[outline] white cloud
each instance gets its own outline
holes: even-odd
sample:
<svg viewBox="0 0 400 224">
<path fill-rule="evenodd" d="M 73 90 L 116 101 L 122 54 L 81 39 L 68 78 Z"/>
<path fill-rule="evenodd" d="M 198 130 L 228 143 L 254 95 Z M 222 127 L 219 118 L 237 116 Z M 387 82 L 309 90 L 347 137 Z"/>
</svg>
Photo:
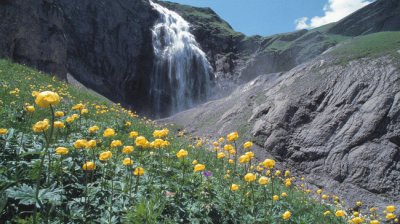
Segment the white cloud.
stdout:
<svg viewBox="0 0 400 224">
<path fill-rule="evenodd" d="M 302 29 L 307 29 L 314 28 L 330 23 L 338 21 L 343 18 L 347 16 L 357 10 L 371 3 L 374 0 L 328 0 L 328 3 L 324 6 L 323 11 L 324 11 L 324 15 L 320 17 L 316 16 L 312 18 L 305 17 L 299 18 L 295 20 L 296 28 L 297 30 Z"/>
</svg>

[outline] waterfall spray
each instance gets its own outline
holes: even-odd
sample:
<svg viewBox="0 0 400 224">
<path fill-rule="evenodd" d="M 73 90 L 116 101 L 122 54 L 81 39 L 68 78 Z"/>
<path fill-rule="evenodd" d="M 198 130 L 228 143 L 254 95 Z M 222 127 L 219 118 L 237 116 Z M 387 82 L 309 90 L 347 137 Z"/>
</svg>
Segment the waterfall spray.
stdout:
<svg viewBox="0 0 400 224">
<path fill-rule="evenodd" d="M 155 114 L 157 117 L 169 115 L 191 107 L 207 99 L 209 94 L 211 84 L 213 80 L 213 75 L 212 68 L 206 57 L 206 54 L 200 49 L 199 45 L 196 41 L 194 35 L 190 33 L 190 27 L 189 23 L 176 13 L 156 3 L 150 2 L 153 8 L 161 15 L 152 29 L 152 37 L 155 59 L 153 70 L 150 78 L 151 82 L 150 93 L 151 99 Z"/>
</svg>

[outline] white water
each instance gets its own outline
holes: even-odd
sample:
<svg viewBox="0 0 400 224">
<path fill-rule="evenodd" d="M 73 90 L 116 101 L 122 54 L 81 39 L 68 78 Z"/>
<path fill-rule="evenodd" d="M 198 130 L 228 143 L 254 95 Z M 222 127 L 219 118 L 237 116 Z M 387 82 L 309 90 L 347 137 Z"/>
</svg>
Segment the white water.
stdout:
<svg viewBox="0 0 400 224">
<path fill-rule="evenodd" d="M 207 99 L 210 87 L 213 77 L 212 69 L 206 57 L 206 54 L 200 49 L 199 45 L 196 41 L 194 35 L 190 33 L 190 24 L 186 21 L 178 14 L 156 3 L 149 2 L 155 10 L 159 12 L 160 16 L 152 30 L 152 38 L 155 57 L 154 67 L 151 76 L 151 86 L 150 93 L 156 116 L 167 116 L 191 107 Z"/>
</svg>

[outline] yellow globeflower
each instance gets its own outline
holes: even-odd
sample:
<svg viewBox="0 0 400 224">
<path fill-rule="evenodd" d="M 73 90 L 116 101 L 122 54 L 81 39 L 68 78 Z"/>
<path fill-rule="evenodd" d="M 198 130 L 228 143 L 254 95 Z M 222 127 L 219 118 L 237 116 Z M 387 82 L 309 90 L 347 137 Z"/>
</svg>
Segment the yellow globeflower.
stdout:
<svg viewBox="0 0 400 224">
<path fill-rule="evenodd" d="M 324 194 L 320 197 L 325 200 L 329 197 L 325 194 Z"/>
<path fill-rule="evenodd" d="M 96 126 L 93 126 L 89 127 L 88 131 L 90 131 L 88 132 L 92 134 L 95 133 L 99 130 L 99 127 L 95 125 Z"/>
<path fill-rule="evenodd" d="M 321 194 L 322 193 L 322 189 L 318 189 L 316 192 L 317 194 Z"/>
<path fill-rule="evenodd" d="M 88 114 L 89 112 L 89 110 L 85 108 L 81 110 L 81 114 Z"/>
<path fill-rule="evenodd" d="M 279 170 L 278 169 L 275 173 L 275 176 L 280 176 L 281 175 L 281 171 Z"/>
<path fill-rule="evenodd" d="M 152 142 L 152 146 L 155 148 L 164 148 L 165 146 L 166 145 L 164 140 L 160 139 L 156 139 Z"/>
<path fill-rule="evenodd" d="M 183 158 L 187 157 L 188 156 L 188 152 L 186 150 L 182 149 L 176 153 L 176 157 L 180 159 Z"/>
<path fill-rule="evenodd" d="M 107 161 L 107 160 L 111 159 L 112 156 L 112 152 L 110 151 L 104 151 L 106 152 L 102 152 L 99 156 L 99 160 L 103 161 Z"/>
<path fill-rule="evenodd" d="M 232 141 L 236 141 L 238 138 L 238 132 L 233 132 L 227 135 L 227 140 L 231 142 Z"/>
<path fill-rule="evenodd" d="M 248 141 L 244 143 L 243 146 L 245 149 L 248 149 L 252 147 L 253 145 L 253 143 L 249 141 Z"/>
<path fill-rule="evenodd" d="M 282 192 L 281 195 L 283 197 L 287 197 L 287 193 L 286 192 Z"/>
<path fill-rule="evenodd" d="M 132 138 L 136 138 L 138 136 L 138 132 L 136 131 L 132 131 L 129 133 L 129 137 Z"/>
<path fill-rule="evenodd" d="M 290 175 L 290 171 L 288 170 L 286 170 L 284 174 L 285 177 L 289 177 Z"/>
<path fill-rule="evenodd" d="M 194 167 L 194 172 L 199 172 L 205 170 L 205 165 L 201 164 L 196 164 Z"/>
<path fill-rule="evenodd" d="M 60 111 L 56 111 L 55 113 L 55 117 L 63 117 L 64 116 L 64 112 Z"/>
<path fill-rule="evenodd" d="M 84 109 L 86 107 L 81 103 L 75 105 L 71 108 L 74 110 L 79 110 L 80 111 Z"/>
<path fill-rule="evenodd" d="M 82 169 L 86 171 L 91 171 L 95 169 L 96 167 L 95 163 L 93 162 L 87 162 L 83 165 Z"/>
<path fill-rule="evenodd" d="M 271 159 L 267 159 L 265 160 L 264 160 L 263 164 L 265 168 L 272 169 L 273 169 L 275 165 L 275 161 Z"/>
<path fill-rule="evenodd" d="M 213 142 L 213 146 L 216 147 L 220 146 L 219 145 L 219 143 L 217 142 Z"/>
<path fill-rule="evenodd" d="M 239 185 L 235 184 L 232 184 L 230 188 L 231 191 L 237 191 L 239 189 Z"/>
<path fill-rule="evenodd" d="M 356 224 L 360 224 L 364 222 L 364 221 L 365 220 L 360 217 L 353 217 L 355 218 L 351 219 L 352 223 Z"/>
<path fill-rule="evenodd" d="M 344 217 L 346 215 L 344 211 L 343 210 L 339 210 L 335 212 L 335 216 L 340 217 Z"/>
<path fill-rule="evenodd" d="M 198 160 L 193 160 L 192 163 L 192 165 L 194 165 L 198 164 Z"/>
<path fill-rule="evenodd" d="M 386 215 L 386 219 L 391 220 L 396 218 L 396 215 L 393 213 L 387 213 Z"/>
<path fill-rule="evenodd" d="M 217 158 L 220 159 L 224 158 L 226 156 L 225 153 L 221 152 L 217 154 Z"/>
<path fill-rule="evenodd" d="M 250 160 L 253 158 L 254 158 L 254 153 L 250 151 L 249 151 L 244 154 L 248 156 Z"/>
<path fill-rule="evenodd" d="M 96 140 L 90 140 L 89 142 L 88 140 L 86 147 L 88 148 L 92 148 L 96 147 L 97 143 Z"/>
<path fill-rule="evenodd" d="M 64 128 L 65 126 L 63 122 L 59 121 L 55 121 L 54 123 L 54 127 L 60 129 Z"/>
<path fill-rule="evenodd" d="M 56 105 L 60 102 L 60 98 L 58 94 L 54 92 L 50 91 L 45 91 L 40 93 L 36 96 L 35 103 L 40 107 L 45 108 L 50 106 L 51 105 Z"/>
<path fill-rule="evenodd" d="M 115 130 L 111 128 L 108 128 L 104 131 L 103 136 L 104 137 L 111 137 L 115 136 Z"/>
<path fill-rule="evenodd" d="M 252 173 L 247 173 L 244 177 L 245 181 L 248 182 L 252 182 L 256 180 L 256 175 Z"/>
<path fill-rule="evenodd" d="M 110 145 L 111 148 L 115 148 L 123 145 L 121 141 L 119 140 L 113 140 Z"/>
<path fill-rule="evenodd" d="M 4 135 L 8 133 L 8 130 L 5 128 L 0 128 L 0 135 Z"/>
<path fill-rule="evenodd" d="M 234 147 L 230 144 L 226 144 L 228 145 L 224 145 L 224 150 L 226 151 L 230 151 L 234 149 Z"/>
<path fill-rule="evenodd" d="M 59 155 L 67 155 L 69 151 L 67 148 L 63 147 L 57 147 L 55 151 L 56 154 Z"/>
<path fill-rule="evenodd" d="M 377 220 L 372 220 L 371 219 L 370 224 L 379 224 L 381 223 Z"/>
<path fill-rule="evenodd" d="M 148 148 L 150 143 L 148 141 L 144 136 L 138 136 L 135 140 L 136 147 L 137 146 L 143 148 Z"/>
<path fill-rule="evenodd" d="M 41 132 L 46 131 L 49 127 L 49 121 L 46 119 L 42 121 L 40 121 L 34 124 L 32 130 L 33 128 L 33 131 L 37 133 L 37 132 Z"/>
<path fill-rule="evenodd" d="M 274 195 L 273 198 L 274 201 L 278 201 L 279 200 L 279 196 L 278 195 Z"/>
<path fill-rule="evenodd" d="M 322 214 L 325 216 L 327 216 L 331 214 L 331 212 L 330 211 L 326 211 Z"/>
<path fill-rule="evenodd" d="M 128 166 L 132 165 L 133 163 L 133 161 L 129 158 L 125 158 L 123 161 L 123 165 Z"/>
<path fill-rule="evenodd" d="M 125 154 L 129 154 L 133 152 L 134 151 L 134 147 L 132 146 L 124 146 L 122 150 L 122 153 Z"/>
<path fill-rule="evenodd" d="M 289 211 L 285 211 L 287 212 L 283 213 L 282 217 L 284 220 L 288 220 L 291 216 L 291 212 Z"/>
<path fill-rule="evenodd" d="M 290 187 L 292 184 L 291 179 L 286 179 L 285 181 L 285 185 L 286 187 Z"/>
<path fill-rule="evenodd" d="M 259 181 L 258 181 L 260 185 L 265 185 L 269 183 L 270 181 L 270 179 L 266 177 L 262 176 L 263 177 L 260 177 Z"/>
<path fill-rule="evenodd" d="M 396 210 L 396 207 L 394 205 L 390 205 L 386 207 L 386 211 L 392 213 Z"/>
<path fill-rule="evenodd" d="M 361 201 L 357 201 L 356 204 L 358 207 L 362 206 L 362 202 Z"/>
<path fill-rule="evenodd" d="M 233 159 L 229 159 L 228 162 L 229 164 L 233 164 L 234 162 L 234 160 Z"/>
<path fill-rule="evenodd" d="M 73 145 L 76 149 L 80 149 L 88 147 L 87 146 L 87 142 L 88 144 L 87 140 L 83 139 L 78 139 L 78 141 L 77 139 Z"/>
<path fill-rule="evenodd" d="M 25 110 L 30 113 L 36 112 L 35 111 L 35 107 L 33 106 L 26 106 Z"/>
<path fill-rule="evenodd" d="M 244 163 L 246 163 L 250 161 L 250 159 L 247 155 L 243 155 L 239 157 L 239 162 L 243 164 Z"/>
<path fill-rule="evenodd" d="M 222 143 L 223 141 L 224 143 L 224 138 L 222 137 L 221 136 L 218 140 L 218 142 Z"/>
<path fill-rule="evenodd" d="M 142 167 L 138 167 L 136 168 L 135 168 L 134 172 L 133 172 L 135 176 L 140 176 L 144 175 L 145 171 Z"/>
</svg>

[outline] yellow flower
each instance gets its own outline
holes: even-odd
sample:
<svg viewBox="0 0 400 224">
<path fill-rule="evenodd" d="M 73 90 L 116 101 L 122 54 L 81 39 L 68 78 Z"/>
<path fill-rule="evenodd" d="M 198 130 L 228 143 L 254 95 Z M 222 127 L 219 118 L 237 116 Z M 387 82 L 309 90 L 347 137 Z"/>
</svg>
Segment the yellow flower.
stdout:
<svg viewBox="0 0 400 224">
<path fill-rule="evenodd" d="M 84 109 L 86 107 L 81 103 L 75 105 L 71 108 L 74 110 L 79 110 L 80 111 Z"/>
<path fill-rule="evenodd" d="M 321 194 L 322 193 L 322 189 L 318 189 L 316 192 L 317 194 Z"/>
<path fill-rule="evenodd" d="M 259 178 L 259 181 L 258 181 L 260 185 L 265 185 L 269 183 L 270 181 L 270 179 L 266 177 L 262 176 L 263 177 Z"/>
<path fill-rule="evenodd" d="M 51 105 L 56 105 L 60 102 L 60 98 L 58 94 L 54 92 L 50 91 L 45 91 L 40 93 L 36 96 L 35 103 L 40 107 L 45 108 L 50 106 Z"/>
<path fill-rule="evenodd" d="M 281 175 L 281 171 L 279 170 L 278 169 L 275 173 L 275 176 L 280 176 Z"/>
<path fill-rule="evenodd" d="M 96 167 L 95 163 L 93 162 L 87 162 L 83 165 L 82 169 L 86 171 L 91 171 L 95 169 Z"/>
<path fill-rule="evenodd" d="M 396 218 L 395 214 L 391 213 L 387 213 L 386 215 L 386 219 L 391 220 L 391 219 L 395 219 Z"/>
<path fill-rule="evenodd" d="M 372 220 L 371 219 L 370 224 L 379 224 L 381 223 L 377 220 Z"/>
<path fill-rule="evenodd" d="M 290 175 L 290 171 L 288 170 L 286 170 L 284 174 L 285 177 L 289 177 Z"/>
<path fill-rule="evenodd" d="M 244 177 L 245 181 L 248 182 L 252 182 L 256 180 L 256 175 L 252 173 L 247 173 Z"/>
<path fill-rule="evenodd" d="M 165 128 L 161 130 L 155 130 L 153 133 L 153 137 L 156 138 L 162 138 L 166 137 L 169 133 L 169 130 L 166 128 Z"/>
<path fill-rule="evenodd" d="M 227 140 L 230 141 L 236 141 L 238 138 L 238 132 L 233 132 L 227 135 Z"/>
<path fill-rule="evenodd" d="M 182 149 L 176 153 L 176 157 L 180 159 L 183 158 L 187 157 L 188 156 L 188 152 L 186 150 Z"/>
<path fill-rule="evenodd" d="M 37 133 L 40 132 L 46 131 L 49 127 L 49 122 L 46 118 L 45 120 L 37 122 L 38 123 L 34 124 L 32 130 L 33 128 L 33 131 Z"/>
<path fill-rule="evenodd" d="M 320 197 L 325 200 L 329 197 L 325 194 L 324 194 Z"/>
<path fill-rule="evenodd" d="M 127 126 L 127 127 L 132 125 L 132 123 L 130 121 L 126 121 L 128 122 L 125 122 L 125 126 Z"/>
<path fill-rule="evenodd" d="M 282 217 L 284 220 L 288 220 L 291 216 L 291 212 L 289 211 L 285 211 L 287 212 L 283 213 Z"/>
<path fill-rule="evenodd" d="M 79 140 L 76 140 L 74 144 L 73 144 L 76 149 L 80 149 L 88 147 L 87 146 L 87 140 L 81 139 L 77 139 Z"/>
<path fill-rule="evenodd" d="M 115 130 L 111 128 L 108 128 L 104 131 L 103 136 L 104 137 L 111 137 L 115 136 Z"/>
<path fill-rule="evenodd" d="M 213 146 L 216 147 L 220 146 L 219 145 L 219 143 L 217 142 L 213 142 Z"/>
<path fill-rule="evenodd" d="M 64 112 L 60 111 L 56 111 L 55 113 L 55 117 L 63 117 L 64 116 Z"/>
<path fill-rule="evenodd" d="M 39 96 L 39 92 L 37 91 L 33 91 L 31 95 L 33 96 L 31 97 L 37 97 L 38 94 Z"/>
<path fill-rule="evenodd" d="M 56 154 L 59 155 L 67 155 L 69 151 L 67 148 L 63 147 L 57 147 L 55 151 Z"/>
<path fill-rule="evenodd" d="M 144 175 L 145 171 L 142 167 L 137 167 L 136 169 L 135 167 L 134 174 L 136 176 L 140 176 Z"/>
<path fill-rule="evenodd" d="M 229 159 L 228 162 L 229 164 L 233 164 L 234 162 L 234 160 L 233 159 Z"/>
<path fill-rule="evenodd" d="M 360 217 L 353 217 L 355 218 L 351 219 L 352 223 L 356 224 L 360 224 L 364 222 L 364 220 Z"/>
<path fill-rule="evenodd" d="M 386 211 L 392 213 L 396 210 L 396 207 L 394 205 L 390 205 L 386 207 Z"/>
<path fill-rule="evenodd" d="M 0 135 L 4 135 L 8 133 L 8 130 L 5 128 L 0 128 Z"/>
<path fill-rule="evenodd" d="M 326 211 L 322 214 L 325 216 L 327 216 L 331 214 L 331 212 L 330 211 Z"/>
<path fill-rule="evenodd" d="M 339 210 L 335 212 L 335 216 L 340 217 L 344 217 L 345 216 L 345 212 L 343 210 Z"/>
<path fill-rule="evenodd" d="M 86 147 L 88 148 L 92 148 L 96 147 L 97 143 L 96 140 L 91 140 L 87 142 Z"/>
<path fill-rule="evenodd" d="M 152 143 L 152 147 L 157 148 L 164 148 L 166 145 L 166 141 L 165 141 L 161 139 L 155 139 Z"/>
<path fill-rule="evenodd" d="M 244 143 L 243 146 L 245 149 L 248 149 L 252 147 L 253 145 L 253 143 L 249 141 L 248 141 Z"/>
<path fill-rule="evenodd" d="M 123 161 L 123 165 L 128 166 L 132 165 L 133 163 L 133 161 L 129 158 L 125 158 Z"/>
<path fill-rule="evenodd" d="M 250 161 L 253 157 L 254 159 L 254 153 L 250 151 L 246 152 L 245 155 L 247 155 L 249 158 Z"/>
<path fill-rule="evenodd" d="M 125 154 L 129 154 L 133 152 L 134 151 L 134 147 L 132 146 L 124 146 L 122 150 L 122 153 Z"/>
<path fill-rule="evenodd" d="M 129 137 L 132 138 L 136 138 L 138 136 L 138 132 L 134 131 L 132 131 L 129 133 Z"/>
<path fill-rule="evenodd" d="M 64 123 L 60 121 L 55 121 L 54 123 L 54 127 L 57 128 L 59 128 L 60 129 L 65 127 Z"/>
<path fill-rule="evenodd" d="M 89 127 L 88 131 L 90 131 L 88 132 L 92 134 L 95 133 L 99 130 L 99 127 L 95 125 L 96 126 L 93 126 Z"/>
<path fill-rule="evenodd" d="M 267 159 L 265 160 L 264 160 L 263 164 L 265 168 L 272 169 L 273 169 L 275 165 L 275 161 L 271 159 Z"/>
<path fill-rule="evenodd" d="M 221 136 L 218 140 L 218 142 L 222 143 L 223 141 L 224 143 L 224 138 L 222 137 Z"/>
<path fill-rule="evenodd" d="M 273 198 L 274 201 L 278 201 L 279 200 L 279 196 L 278 195 L 274 195 Z"/>
<path fill-rule="evenodd" d="M 230 188 L 231 191 L 237 191 L 239 189 L 239 185 L 235 184 L 232 184 Z"/>
<path fill-rule="evenodd" d="M 33 113 L 35 111 L 35 107 L 33 106 L 26 106 L 25 110 L 30 113 Z"/>
<path fill-rule="evenodd" d="M 197 160 L 193 160 L 192 165 L 194 165 L 198 164 L 198 161 Z"/>
<path fill-rule="evenodd" d="M 136 147 L 137 146 L 143 148 L 147 148 L 151 145 L 150 144 L 146 138 L 142 136 L 138 136 L 135 140 Z"/>
<path fill-rule="evenodd" d="M 233 149 L 229 151 L 229 154 L 234 155 L 236 154 L 236 150 Z"/>
<path fill-rule="evenodd" d="M 226 155 L 222 152 L 221 152 L 217 154 L 217 158 L 220 159 L 224 158 Z"/>
<path fill-rule="evenodd" d="M 287 197 L 287 193 L 286 192 L 282 192 L 281 195 L 283 197 Z"/>
<path fill-rule="evenodd" d="M 234 149 L 232 145 L 228 144 L 226 145 L 224 145 L 224 150 L 226 151 L 230 151 Z"/>
<path fill-rule="evenodd" d="M 89 113 L 89 110 L 85 108 L 81 110 L 81 114 L 85 114 Z"/>
<path fill-rule="evenodd" d="M 356 204 L 358 207 L 362 206 L 362 202 L 361 201 L 357 201 Z"/>
<path fill-rule="evenodd" d="M 244 163 L 246 163 L 250 161 L 250 159 L 247 155 L 243 155 L 239 157 L 239 162 L 243 164 Z"/>
<path fill-rule="evenodd" d="M 115 148 L 121 146 L 122 146 L 122 142 L 119 140 L 113 140 L 110 145 L 111 148 Z"/>
<path fill-rule="evenodd" d="M 196 164 L 194 167 L 194 172 L 199 172 L 205 170 L 205 165 L 201 164 Z"/>
<path fill-rule="evenodd" d="M 196 147 L 200 147 L 204 144 L 203 143 L 202 139 L 200 139 L 196 141 Z"/>
<path fill-rule="evenodd" d="M 99 160 L 104 161 L 105 161 L 109 160 L 112 156 L 112 152 L 110 151 L 104 151 L 106 152 L 102 152 L 99 156 Z"/>
</svg>

